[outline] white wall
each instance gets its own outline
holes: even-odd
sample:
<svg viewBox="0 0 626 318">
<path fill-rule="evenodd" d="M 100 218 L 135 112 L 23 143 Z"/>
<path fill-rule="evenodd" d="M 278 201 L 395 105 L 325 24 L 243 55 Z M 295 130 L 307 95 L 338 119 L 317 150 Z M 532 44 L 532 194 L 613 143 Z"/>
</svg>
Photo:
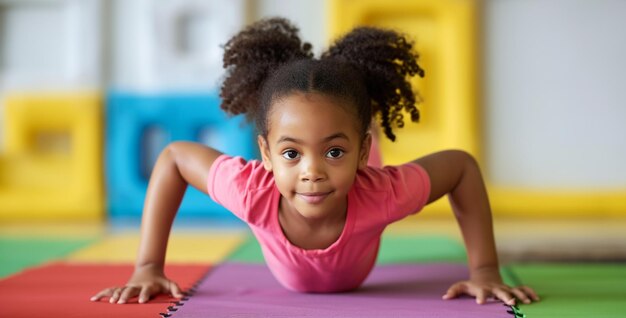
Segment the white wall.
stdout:
<svg viewBox="0 0 626 318">
<path fill-rule="evenodd" d="M 299 27 L 302 40 L 313 44 L 313 50 L 317 56 L 327 48 L 329 44 L 327 40 L 328 24 L 326 13 L 325 0 L 298 0 L 294 1 L 276 0 L 258 0 L 255 5 L 256 7 L 252 16 L 257 19 L 278 16 L 287 18 Z"/>
<path fill-rule="evenodd" d="M 163 44 L 163 38 L 167 36 L 161 26 L 153 24 L 153 18 L 166 3 L 153 0 L 113 0 L 112 5 L 112 22 L 110 30 L 112 45 L 109 49 L 111 60 L 110 87 L 145 91 L 164 90 L 201 90 L 210 87 L 217 87 L 221 78 L 221 45 L 248 23 L 263 18 L 275 16 L 287 17 L 301 28 L 302 38 L 314 44 L 314 49 L 318 50 L 325 45 L 326 24 L 324 13 L 324 1 L 313 0 L 295 1 L 273 0 L 245 0 L 245 12 L 241 13 L 243 22 L 241 27 L 228 26 L 223 23 L 217 23 L 223 28 L 217 42 L 210 42 L 218 36 L 207 31 L 207 27 L 215 31 L 215 25 L 198 25 L 189 34 L 190 45 L 211 52 L 220 52 L 213 56 L 219 66 L 213 73 L 220 73 L 212 76 L 198 77 L 201 81 L 185 80 L 185 77 L 190 78 L 195 74 L 181 74 L 175 70 L 161 72 L 168 66 L 158 61 L 164 57 L 161 53 L 150 49 Z M 229 21 L 233 20 L 222 13 L 220 17 Z M 214 15 L 207 19 L 216 19 Z M 211 44 L 210 48 L 202 47 Z M 189 71 L 183 68 L 178 71 Z"/>
<path fill-rule="evenodd" d="M 222 73 L 221 46 L 247 23 L 246 0 L 213 1 L 197 0 L 169 0 L 165 1 L 149 0 L 116 0 L 112 2 L 111 45 L 109 49 L 111 68 L 109 88 L 131 91 L 165 92 L 169 91 L 182 92 L 212 91 L 217 87 Z"/>
<path fill-rule="evenodd" d="M 488 167 L 491 179 L 500 184 L 546 188 L 577 188 L 626 187 L 626 59 L 626 1 L 616 0 L 495 0 L 487 2 L 485 15 L 484 84 L 486 123 L 485 133 Z"/>
<path fill-rule="evenodd" d="M 90 88 L 101 86 L 102 19 L 103 1 L 99 0 L 62 1 L 25 0 L 21 1 L 0 1 L 0 89 L 27 89 L 35 87 L 42 89 Z"/>
</svg>

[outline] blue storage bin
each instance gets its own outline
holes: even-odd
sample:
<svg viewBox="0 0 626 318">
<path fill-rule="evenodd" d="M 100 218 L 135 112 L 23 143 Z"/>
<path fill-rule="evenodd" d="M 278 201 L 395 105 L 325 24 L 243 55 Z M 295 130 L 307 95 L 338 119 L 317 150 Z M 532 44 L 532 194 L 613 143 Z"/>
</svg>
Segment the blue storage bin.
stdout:
<svg viewBox="0 0 626 318">
<path fill-rule="evenodd" d="M 258 158 L 254 129 L 246 122 L 243 116 L 228 117 L 219 107 L 220 99 L 214 95 L 147 95 L 113 92 L 107 95 L 106 120 L 106 183 L 109 215 L 113 217 L 141 216 L 150 173 L 157 156 L 169 142 L 181 140 L 201 142 L 230 155 L 238 155 L 247 159 Z M 206 216 L 225 218 L 234 218 L 231 213 L 216 203 L 208 196 L 189 186 L 182 203 L 177 218 Z"/>
</svg>

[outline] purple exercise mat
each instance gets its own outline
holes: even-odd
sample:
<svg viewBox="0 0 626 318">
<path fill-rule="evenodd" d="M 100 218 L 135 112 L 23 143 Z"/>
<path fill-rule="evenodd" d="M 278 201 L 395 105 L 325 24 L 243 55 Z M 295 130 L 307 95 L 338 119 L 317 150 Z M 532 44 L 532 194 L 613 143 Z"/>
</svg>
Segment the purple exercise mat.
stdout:
<svg viewBox="0 0 626 318">
<path fill-rule="evenodd" d="M 466 297 L 450 300 L 441 300 L 442 296 L 451 284 L 467 277 L 467 268 L 460 264 L 423 264 L 377 265 L 361 288 L 352 292 L 329 294 L 307 294 L 292 292 L 281 286 L 272 275 L 265 264 L 252 264 L 225 263 L 214 268 L 209 275 L 196 289 L 196 293 L 174 311 L 169 313 L 174 318 L 209 317 L 406 317 L 476 317 L 487 318 L 491 317 L 512 318 L 503 303 L 494 301 L 483 305 L 477 305 L 474 298 Z"/>
</svg>

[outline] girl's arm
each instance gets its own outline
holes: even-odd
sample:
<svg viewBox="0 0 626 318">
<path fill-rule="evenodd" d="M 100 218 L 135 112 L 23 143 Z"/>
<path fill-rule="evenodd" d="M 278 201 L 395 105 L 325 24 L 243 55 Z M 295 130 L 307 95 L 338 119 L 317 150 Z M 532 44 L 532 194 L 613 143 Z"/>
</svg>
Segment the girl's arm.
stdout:
<svg viewBox="0 0 626 318">
<path fill-rule="evenodd" d="M 91 298 L 93 302 L 105 297 L 110 297 L 110 303 L 125 303 L 131 298 L 139 296 L 139 303 L 143 303 L 153 296 L 160 293 L 169 293 L 178 298 L 183 296 L 181 290 L 176 284 L 165 277 L 164 268 L 166 249 L 172 224 L 188 184 L 205 193 L 207 192 L 207 180 L 211 165 L 222 153 L 203 145 L 189 142 L 174 142 L 167 146 L 161 153 L 153 169 L 146 195 L 143 212 L 141 230 L 141 240 L 135 270 L 125 287 L 112 287 L 103 290 Z"/>
<path fill-rule="evenodd" d="M 413 161 L 426 169 L 431 181 L 431 190 L 428 203 L 434 202 L 445 194 L 449 194 L 449 200 L 461 230 L 467 251 L 470 274 L 469 280 L 456 283 L 449 288 L 443 298 L 448 299 L 464 294 L 475 296 L 478 304 L 484 303 L 487 297 L 495 296 L 508 304 L 515 304 L 515 297 L 526 303 L 539 299 L 536 294 L 531 288 L 524 286 L 512 288 L 504 284 L 499 273 L 499 268 L 493 232 L 491 211 L 485 186 L 477 163 L 473 157 L 465 152 L 456 150 L 450 150 L 433 154 Z"/>
</svg>

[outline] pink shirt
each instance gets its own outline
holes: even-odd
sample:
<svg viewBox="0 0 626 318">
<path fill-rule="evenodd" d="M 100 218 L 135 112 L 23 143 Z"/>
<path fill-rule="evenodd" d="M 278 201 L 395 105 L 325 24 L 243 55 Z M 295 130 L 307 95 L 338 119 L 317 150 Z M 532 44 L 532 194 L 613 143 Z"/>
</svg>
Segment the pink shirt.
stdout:
<svg viewBox="0 0 626 318">
<path fill-rule="evenodd" d="M 208 192 L 212 199 L 224 206 L 249 225 L 261 246 L 263 254 L 268 266 L 278 281 L 288 289 L 304 292 L 334 292 L 350 290 L 358 287 L 365 279 L 370 272 L 376 260 L 382 232 L 387 225 L 422 209 L 428 199 L 430 188 L 429 178 L 425 170 L 418 165 L 411 163 L 399 166 L 379 168 L 369 167 L 358 172 L 354 183 L 348 195 L 348 204 L 345 226 L 338 240 L 325 249 L 305 250 L 290 243 L 283 233 L 278 220 L 278 210 L 281 195 L 274 183 L 273 173 L 265 171 L 261 162 L 254 160 L 246 162 L 243 158 L 222 155 L 215 161 L 210 170 L 208 181 Z"/>
</svg>

